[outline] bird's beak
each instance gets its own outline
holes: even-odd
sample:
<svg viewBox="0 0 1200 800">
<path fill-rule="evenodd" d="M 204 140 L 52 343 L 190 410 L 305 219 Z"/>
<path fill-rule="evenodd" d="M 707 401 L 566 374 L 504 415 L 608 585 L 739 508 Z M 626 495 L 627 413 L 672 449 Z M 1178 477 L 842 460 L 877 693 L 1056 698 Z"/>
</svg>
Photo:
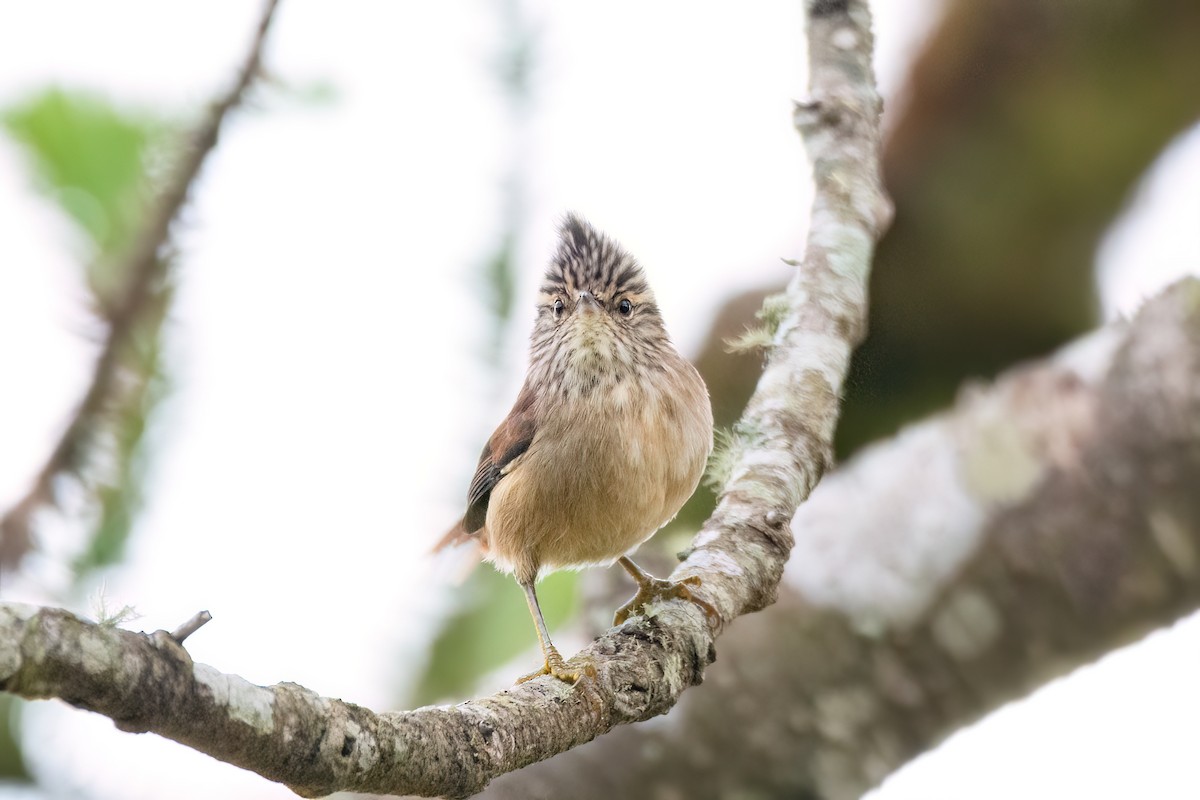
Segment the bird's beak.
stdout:
<svg viewBox="0 0 1200 800">
<path fill-rule="evenodd" d="M 589 312 L 595 312 L 600 310 L 600 306 L 596 298 L 590 292 L 584 291 L 579 294 L 577 303 L 577 307 L 580 311 Z"/>
</svg>

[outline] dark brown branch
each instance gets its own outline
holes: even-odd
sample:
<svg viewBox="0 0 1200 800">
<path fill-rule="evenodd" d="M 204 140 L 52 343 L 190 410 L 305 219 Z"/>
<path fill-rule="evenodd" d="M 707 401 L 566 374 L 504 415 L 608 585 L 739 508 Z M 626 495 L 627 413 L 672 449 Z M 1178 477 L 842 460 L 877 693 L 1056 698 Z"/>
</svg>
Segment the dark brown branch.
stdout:
<svg viewBox="0 0 1200 800">
<path fill-rule="evenodd" d="M 27 697 L 61 697 L 111 717 L 125 730 L 151 730 L 315 796 L 339 790 L 461 796 L 479 791 L 492 778 L 575 747 L 615 727 L 666 713 L 713 660 L 715 638 L 730 619 L 772 603 L 792 542 L 788 521 L 826 469 L 849 352 L 863 335 L 866 306 L 865 285 L 874 244 L 889 219 L 889 207 L 880 190 L 877 159 L 879 103 L 872 81 L 870 19 L 864 0 L 842 4 L 816 3 L 809 27 L 813 113 L 796 116 L 812 161 L 816 194 L 810 242 L 787 294 L 788 308 L 773 341 L 769 361 L 740 428 L 744 452 L 715 512 L 675 575 L 701 577 L 698 594 L 720 612 L 721 622 L 711 627 L 697 605 L 679 601 L 664 603 L 596 640 L 578 656 L 593 665 L 596 676 L 573 687 L 551 678 L 532 681 L 491 697 L 455 706 L 379 714 L 286 683 L 264 689 L 196 663 L 165 633 L 148 636 L 87 624 L 60 610 L 0 606 L 0 634 L 7 637 L 0 661 L 0 688 Z"/>
<path fill-rule="evenodd" d="M 122 358 L 140 321 L 161 312 L 154 300 L 167 277 L 163 252 L 169 245 L 172 225 L 178 217 L 207 156 L 215 148 L 221 128 L 231 110 L 240 103 L 259 72 L 264 44 L 278 0 L 268 0 L 247 56 L 238 71 L 232 86 L 212 104 L 201 124 L 189 135 L 185 149 L 160 191 L 124 257 L 125 265 L 113 273 L 127 276 L 127 284 L 114 303 L 104 309 L 108 329 L 106 339 L 95 364 L 89 387 L 50 455 L 37 474 L 29 490 L 0 518 L 0 569 L 14 567 L 30 549 L 33 515 L 41 508 L 55 504 L 54 483 L 59 476 L 77 472 L 86 452 L 91 431 L 109 407 L 115 392 L 119 390 Z"/>
</svg>

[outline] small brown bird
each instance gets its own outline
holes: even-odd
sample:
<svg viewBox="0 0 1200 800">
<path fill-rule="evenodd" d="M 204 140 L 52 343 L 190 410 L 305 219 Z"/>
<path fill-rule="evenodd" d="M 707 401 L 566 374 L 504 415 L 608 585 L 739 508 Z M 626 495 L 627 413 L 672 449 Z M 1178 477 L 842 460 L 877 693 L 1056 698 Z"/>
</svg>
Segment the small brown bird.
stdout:
<svg viewBox="0 0 1200 800">
<path fill-rule="evenodd" d="M 639 585 L 636 596 L 616 612 L 616 625 L 651 601 L 674 596 L 694 601 L 711 614 L 716 612 L 687 589 L 699 579 L 676 583 L 649 576 L 626 556 L 672 519 L 696 488 L 712 446 L 712 412 L 705 384 L 694 367 L 674 349 L 642 268 L 626 251 L 577 216 L 568 215 L 560 228 L 560 242 L 540 289 L 526 379 L 511 412 L 485 445 L 468 494 L 467 513 L 441 544 L 477 537 L 486 559 L 513 575 L 524 590 L 544 656 L 544 668 L 520 680 L 547 673 L 574 683 L 580 671 L 570 670 L 551 641 L 536 596 L 535 581 L 550 570 L 620 563 Z"/>
</svg>

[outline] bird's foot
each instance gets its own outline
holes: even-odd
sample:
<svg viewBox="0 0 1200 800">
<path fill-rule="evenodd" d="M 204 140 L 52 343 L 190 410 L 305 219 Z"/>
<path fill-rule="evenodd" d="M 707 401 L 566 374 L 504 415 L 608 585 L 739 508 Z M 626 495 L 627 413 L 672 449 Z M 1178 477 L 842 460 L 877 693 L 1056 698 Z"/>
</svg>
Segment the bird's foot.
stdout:
<svg viewBox="0 0 1200 800">
<path fill-rule="evenodd" d="M 689 576 L 678 582 L 656 578 L 641 571 L 640 577 L 635 577 L 638 583 L 638 590 L 634 597 L 617 610 L 614 617 L 614 625 L 621 625 L 631 616 L 642 612 L 649 603 L 673 599 L 686 600 L 696 605 L 704 612 L 709 623 L 714 624 L 719 621 L 719 613 L 714 606 L 696 596 L 690 587 L 700 586 L 702 582 L 698 576 Z"/>
<path fill-rule="evenodd" d="M 541 669 L 522 676 L 517 679 L 516 683 L 520 684 L 545 675 L 551 675 L 556 678 L 573 685 L 584 679 L 595 678 L 596 670 L 592 664 L 586 662 L 582 668 L 568 667 L 556 648 L 550 647 L 545 654 L 544 664 Z"/>
</svg>

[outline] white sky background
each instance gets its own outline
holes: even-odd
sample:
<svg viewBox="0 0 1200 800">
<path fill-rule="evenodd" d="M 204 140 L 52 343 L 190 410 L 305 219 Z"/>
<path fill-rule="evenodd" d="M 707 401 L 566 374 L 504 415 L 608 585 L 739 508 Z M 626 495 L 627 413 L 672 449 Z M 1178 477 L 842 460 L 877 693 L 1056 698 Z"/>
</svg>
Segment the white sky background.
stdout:
<svg viewBox="0 0 1200 800">
<path fill-rule="evenodd" d="M 171 354 L 174 390 L 153 432 L 160 447 L 128 563 L 106 576 L 109 605 L 134 604 L 143 615 L 132 627 L 170 629 L 203 607 L 216 618 L 188 643 L 194 658 L 262 684 L 287 680 L 373 707 L 388 707 L 420 662 L 445 591 L 420 555 L 456 515 L 479 445 L 501 416 L 519 381 L 533 293 L 562 211 L 575 208 L 624 242 L 648 268 L 671 330 L 685 351 L 694 352 L 718 303 L 732 291 L 785 278 L 780 258 L 799 255 L 807 193 L 802 151 L 790 123 L 790 103 L 804 88 L 799 3 L 684 3 L 528 4 L 538 32 L 535 119 L 523 152 L 536 154 L 504 397 L 480 361 L 485 332 L 476 275 L 500 230 L 501 181 L 514 145 L 492 67 L 499 31 L 490 3 L 284 2 L 267 63 L 287 83 L 330 82 L 339 96 L 330 107 L 308 108 L 270 94 L 265 111 L 237 114 L 203 176 L 186 219 Z M 1183 744 L 1195 741 L 1200 626 L 1193 624 L 1106 660 L 999 714 L 901 772 L 874 796 L 879 800 L 951 797 L 1191 797 L 1200 789 Z M 184 114 L 225 85 L 245 49 L 258 3 L 44 0 L 0 9 L 0 106 L 53 83 L 96 88 L 122 101 Z M 33 192 L 17 148 L 0 140 L 0 507 L 23 490 L 83 388 L 92 361 L 68 225 Z M 85 790 L 95 798 L 292 797 L 284 788 L 156 737 L 120 734 L 107 719 L 40 702 L 26 714 L 27 750 L 50 798 Z M 1167 279 L 1200 263 L 1200 135 L 1179 142 L 1101 254 L 1106 309 L 1127 311 Z M 901 82 L 905 58 L 930 21 L 927 2 L 905 0 L 877 8 L 880 81 L 889 98 Z M 65 576 L 47 558 L 0 593 L 5 600 L 52 601 Z M 70 527 L 52 525 L 48 548 L 60 554 L 71 547 Z"/>
</svg>

